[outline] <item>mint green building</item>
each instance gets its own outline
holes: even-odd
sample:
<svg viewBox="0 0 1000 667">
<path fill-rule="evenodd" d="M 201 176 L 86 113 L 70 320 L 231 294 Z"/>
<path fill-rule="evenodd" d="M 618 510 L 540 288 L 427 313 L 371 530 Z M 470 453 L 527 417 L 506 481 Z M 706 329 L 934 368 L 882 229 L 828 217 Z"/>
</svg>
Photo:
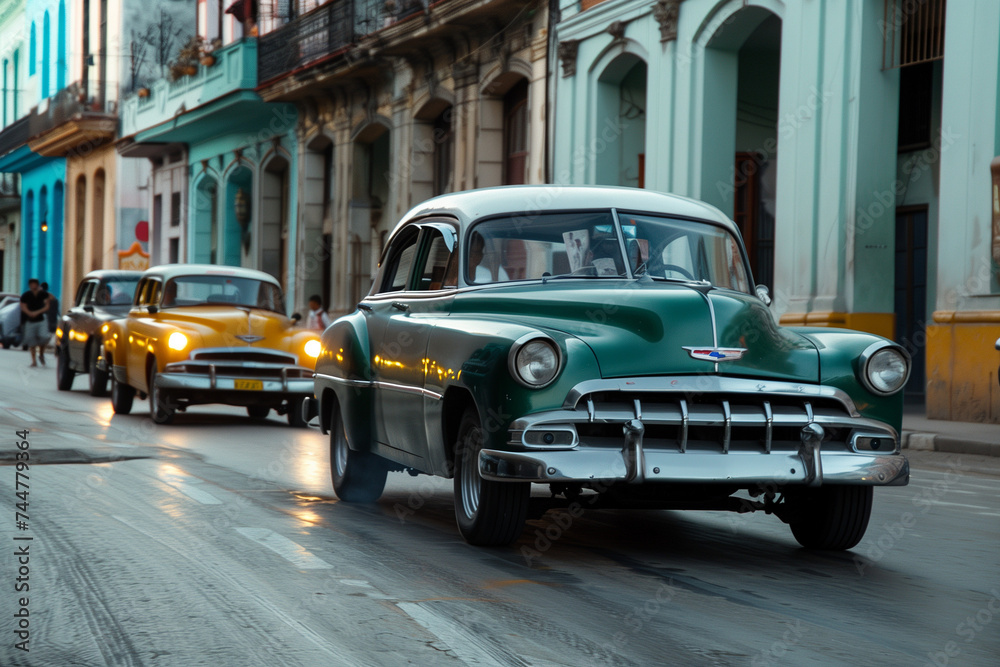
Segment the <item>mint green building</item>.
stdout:
<svg viewBox="0 0 1000 667">
<path fill-rule="evenodd" d="M 771 287 L 775 315 L 785 324 L 845 327 L 875 332 L 906 344 L 915 364 L 907 395 L 926 402 L 929 417 L 1000 422 L 1000 397 L 995 374 L 1000 357 L 992 348 L 1000 333 L 1000 198 L 991 179 L 991 162 L 1000 152 L 1000 3 L 992 0 L 587 0 L 562 3 L 556 36 L 553 174 L 556 182 L 633 185 L 694 197 L 716 205 L 740 224 L 757 280 Z"/>
</svg>

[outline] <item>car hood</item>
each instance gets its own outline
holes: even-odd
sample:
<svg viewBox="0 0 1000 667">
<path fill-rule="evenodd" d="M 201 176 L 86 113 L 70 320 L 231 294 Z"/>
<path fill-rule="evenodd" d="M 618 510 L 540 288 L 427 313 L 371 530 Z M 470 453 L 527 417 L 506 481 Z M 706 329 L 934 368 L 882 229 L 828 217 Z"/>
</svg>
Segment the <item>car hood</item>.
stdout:
<svg viewBox="0 0 1000 667">
<path fill-rule="evenodd" d="M 280 314 L 264 310 L 250 309 L 249 322 L 247 313 L 230 307 L 201 306 L 170 308 L 158 312 L 159 322 L 163 324 L 175 324 L 179 330 L 188 330 L 200 334 L 205 347 L 240 347 L 248 345 L 246 341 L 238 339 L 238 335 L 264 336 L 264 339 L 252 344 L 261 347 L 274 347 L 291 329 L 289 319 Z"/>
<path fill-rule="evenodd" d="M 802 336 L 778 326 L 769 311 L 758 298 L 743 293 L 662 282 L 616 281 L 590 280 L 491 288 L 458 295 L 453 304 L 452 313 L 478 314 L 569 334 L 583 340 L 594 352 L 604 378 L 711 373 L 815 383 L 819 381 L 819 355 L 814 345 Z M 694 358 L 684 348 L 690 346 L 747 348 L 742 359 L 718 363 Z M 717 343 L 713 334 L 713 312 Z"/>
</svg>

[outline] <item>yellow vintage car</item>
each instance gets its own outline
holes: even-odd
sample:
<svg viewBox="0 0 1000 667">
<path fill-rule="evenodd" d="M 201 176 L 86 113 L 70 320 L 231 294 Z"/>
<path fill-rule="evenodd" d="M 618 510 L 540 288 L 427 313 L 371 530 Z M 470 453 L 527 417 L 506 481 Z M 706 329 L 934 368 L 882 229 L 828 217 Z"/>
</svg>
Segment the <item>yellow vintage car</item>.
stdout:
<svg viewBox="0 0 1000 667">
<path fill-rule="evenodd" d="M 111 370 L 111 400 L 115 413 L 129 414 L 136 394 L 150 400 L 150 413 L 155 423 L 169 423 L 177 412 L 195 404 L 219 403 L 246 407 L 249 417 L 263 420 L 272 409 L 287 416 L 291 426 L 305 426 L 301 408 L 304 398 L 312 396 L 315 362 L 320 350 L 319 333 L 297 326 L 298 316 L 286 317 L 280 284 L 269 274 L 248 269 L 210 265 L 179 264 L 150 268 L 141 275 L 128 316 L 103 325 L 101 364 Z"/>
</svg>

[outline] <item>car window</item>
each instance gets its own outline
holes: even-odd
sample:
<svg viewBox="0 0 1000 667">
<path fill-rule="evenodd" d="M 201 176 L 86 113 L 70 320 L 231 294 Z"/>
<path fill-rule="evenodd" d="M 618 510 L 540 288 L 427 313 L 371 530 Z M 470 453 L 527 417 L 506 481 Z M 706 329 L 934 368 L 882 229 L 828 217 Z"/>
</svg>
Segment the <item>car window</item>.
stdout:
<svg viewBox="0 0 1000 667">
<path fill-rule="evenodd" d="M 161 284 L 159 280 L 150 280 L 147 289 L 146 303 L 149 305 L 156 305 L 159 301 L 161 289 Z"/>
<path fill-rule="evenodd" d="M 549 276 L 570 275 L 585 277 L 620 277 L 626 274 L 619 238 L 610 211 L 588 212 L 579 212 L 496 218 L 484 221 L 472 228 L 466 246 L 466 279 L 474 284 L 541 278 Z"/>
<path fill-rule="evenodd" d="M 425 238 L 429 237 L 429 241 L 424 244 L 427 250 L 419 272 L 419 281 L 415 289 L 420 290 L 436 290 L 457 287 L 457 262 L 447 240 L 440 230 L 429 227 L 425 229 Z"/>
<path fill-rule="evenodd" d="M 79 307 L 86 305 L 92 301 L 93 297 L 95 282 L 93 281 L 86 281 L 80 285 L 77 295 L 75 305 Z"/>
<path fill-rule="evenodd" d="M 276 312 L 283 313 L 283 297 L 279 286 L 257 279 L 219 273 L 219 274 L 180 276 L 168 280 L 164 287 L 161 302 L 161 308 L 187 307 L 222 304 L 264 309 Z"/>
<path fill-rule="evenodd" d="M 728 231 L 716 225 L 688 220 L 680 220 L 647 214 L 619 213 L 629 261 L 635 274 L 645 273 L 654 278 L 708 282 L 714 286 L 749 292 L 749 275 L 737 239 Z"/>
<path fill-rule="evenodd" d="M 134 298 L 133 305 L 141 305 L 144 303 L 143 299 L 144 299 L 146 287 L 149 281 L 144 278 L 139 283 L 135 293 Z"/>
<path fill-rule="evenodd" d="M 405 289 L 410 275 L 416 253 L 419 227 L 413 226 L 397 235 L 386 255 L 385 266 L 380 293 L 399 291 Z"/>
<path fill-rule="evenodd" d="M 131 303 L 136 290 L 137 280 L 105 280 L 97 288 L 92 298 L 97 305 L 107 306 L 108 305 L 126 305 Z"/>
</svg>

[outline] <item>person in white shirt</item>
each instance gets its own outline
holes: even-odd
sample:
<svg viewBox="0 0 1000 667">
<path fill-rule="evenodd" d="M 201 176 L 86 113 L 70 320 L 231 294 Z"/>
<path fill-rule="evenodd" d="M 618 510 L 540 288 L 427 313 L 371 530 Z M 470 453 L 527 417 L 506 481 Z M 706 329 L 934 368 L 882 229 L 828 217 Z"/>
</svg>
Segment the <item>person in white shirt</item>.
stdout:
<svg viewBox="0 0 1000 667">
<path fill-rule="evenodd" d="M 485 240 L 481 234 L 475 233 L 471 242 L 469 254 L 469 259 L 470 265 L 474 267 L 474 279 L 475 283 L 484 283 L 509 281 L 510 279 L 503 266 L 496 266 L 496 276 L 490 266 L 490 261 L 486 258 L 485 247 Z"/>
<path fill-rule="evenodd" d="M 322 298 L 318 295 L 312 295 L 309 299 L 309 312 L 306 323 L 306 328 L 323 332 L 330 324 L 330 317 L 322 307 Z"/>
</svg>

